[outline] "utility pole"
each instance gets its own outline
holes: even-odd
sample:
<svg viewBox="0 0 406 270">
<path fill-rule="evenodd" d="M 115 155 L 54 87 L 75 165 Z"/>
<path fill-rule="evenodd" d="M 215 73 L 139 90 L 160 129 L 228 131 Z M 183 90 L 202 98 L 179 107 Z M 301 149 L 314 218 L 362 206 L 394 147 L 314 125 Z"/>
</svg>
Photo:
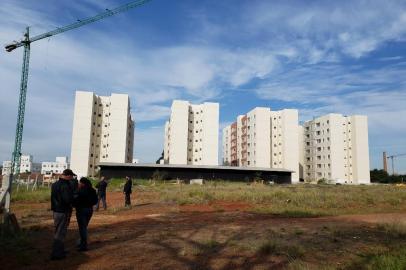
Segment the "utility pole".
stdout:
<svg viewBox="0 0 406 270">
<path fill-rule="evenodd" d="M 383 170 L 387 173 L 388 173 L 387 162 L 387 156 L 386 152 L 383 152 Z"/>
</svg>

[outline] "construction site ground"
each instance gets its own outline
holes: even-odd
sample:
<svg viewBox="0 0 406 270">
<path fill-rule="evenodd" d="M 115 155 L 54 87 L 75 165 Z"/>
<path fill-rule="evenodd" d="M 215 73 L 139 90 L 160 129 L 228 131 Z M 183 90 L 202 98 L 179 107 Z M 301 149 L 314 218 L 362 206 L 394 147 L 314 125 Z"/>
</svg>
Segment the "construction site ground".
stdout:
<svg viewBox="0 0 406 270">
<path fill-rule="evenodd" d="M 52 214 L 49 202 L 37 203 L 16 202 L 13 206 L 21 227 L 27 231 L 22 240 L 25 245 L 0 251 L 0 269 L 360 269 L 370 254 L 385 253 L 406 245 L 405 234 L 392 232 L 383 224 L 406 224 L 406 212 L 359 215 L 350 215 L 297 218 L 293 217 L 284 217 L 252 211 L 252 205 L 241 202 L 230 202 L 218 201 L 210 204 L 192 205 L 182 205 L 160 202 L 153 199 L 156 194 L 145 192 L 133 195 L 133 206 L 129 209 L 123 208 L 124 196 L 121 192 L 109 192 L 107 196 L 108 209 L 95 212 L 89 226 L 89 252 L 79 252 L 75 249 L 78 233 L 75 215 L 73 213 L 66 241 L 66 247 L 69 252 L 66 259 L 59 261 L 49 261 L 53 232 Z"/>
</svg>

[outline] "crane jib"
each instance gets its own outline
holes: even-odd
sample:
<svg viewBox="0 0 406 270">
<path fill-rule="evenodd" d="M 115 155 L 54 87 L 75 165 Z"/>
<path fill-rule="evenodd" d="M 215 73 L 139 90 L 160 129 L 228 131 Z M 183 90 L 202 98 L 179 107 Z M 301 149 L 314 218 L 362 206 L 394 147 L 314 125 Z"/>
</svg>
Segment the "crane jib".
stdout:
<svg viewBox="0 0 406 270">
<path fill-rule="evenodd" d="M 54 30 L 32 37 L 29 41 L 30 43 L 49 37 L 80 27 L 84 25 L 89 24 L 114 15 L 118 13 L 124 12 L 128 10 L 144 4 L 145 3 L 152 0 L 138 0 L 123 5 L 113 9 L 107 9 L 103 12 L 95 16 L 80 20 L 76 22 L 63 27 L 58 28 Z M 6 52 L 10 52 L 19 47 L 23 46 L 28 41 L 23 40 L 23 41 L 13 43 L 5 46 Z"/>
</svg>

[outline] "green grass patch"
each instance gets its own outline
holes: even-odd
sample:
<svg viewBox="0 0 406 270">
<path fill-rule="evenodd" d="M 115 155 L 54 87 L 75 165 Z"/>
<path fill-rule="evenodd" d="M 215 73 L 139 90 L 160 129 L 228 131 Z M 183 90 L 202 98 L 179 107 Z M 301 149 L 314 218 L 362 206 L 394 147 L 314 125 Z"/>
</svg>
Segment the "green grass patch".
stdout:
<svg viewBox="0 0 406 270">
<path fill-rule="evenodd" d="M 390 270 L 402 270 L 406 269 L 406 246 L 395 248 L 390 251 L 383 252 L 378 254 L 365 254 L 361 255 L 361 259 L 358 260 L 347 267 L 347 269 L 368 270 L 383 270 L 381 269 Z"/>
<path fill-rule="evenodd" d="M 50 201 L 51 191 L 51 189 L 47 187 L 40 187 L 33 191 L 20 188 L 17 192 L 16 188 L 13 188 L 12 194 L 11 196 L 12 202 L 28 202 L 33 203 L 46 202 Z"/>
</svg>

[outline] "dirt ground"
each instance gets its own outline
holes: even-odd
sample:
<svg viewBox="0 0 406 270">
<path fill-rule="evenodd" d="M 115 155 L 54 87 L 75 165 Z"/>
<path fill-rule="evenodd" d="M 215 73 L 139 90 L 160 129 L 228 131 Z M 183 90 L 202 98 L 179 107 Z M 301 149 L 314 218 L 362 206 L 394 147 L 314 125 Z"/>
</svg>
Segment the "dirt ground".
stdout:
<svg viewBox="0 0 406 270">
<path fill-rule="evenodd" d="M 406 213 L 397 213 L 308 218 L 283 218 L 272 215 L 252 212 L 252 205 L 244 203 L 217 202 L 210 205 L 190 205 L 182 206 L 154 202 L 146 192 L 141 198 L 135 198 L 131 209 L 123 209 L 124 195 L 118 192 L 110 192 L 107 198 L 108 210 L 95 212 L 89 227 L 89 251 L 81 253 L 75 250 L 75 243 L 78 237 L 76 221 L 73 213 L 66 243 L 69 254 L 64 261 L 50 261 L 49 257 L 52 239 L 52 214 L 49 203 L 26 204 L 22 203 L 15 204 L 14 209 L 23 228 L 31 228 L 29 235 L 29 244 L 19 254 L 11 253 L 0 255 L 0 269 L 7 269 L 284 269 L 298 265 L 303 262 L 311 269 L 319 267 L 344 268 L 361 255 L 389 249 L 392 246 L 404 244 L 405 239 L 390 238 L 379 226 L 380 223 L 406 223 Z"/>
</svg>

